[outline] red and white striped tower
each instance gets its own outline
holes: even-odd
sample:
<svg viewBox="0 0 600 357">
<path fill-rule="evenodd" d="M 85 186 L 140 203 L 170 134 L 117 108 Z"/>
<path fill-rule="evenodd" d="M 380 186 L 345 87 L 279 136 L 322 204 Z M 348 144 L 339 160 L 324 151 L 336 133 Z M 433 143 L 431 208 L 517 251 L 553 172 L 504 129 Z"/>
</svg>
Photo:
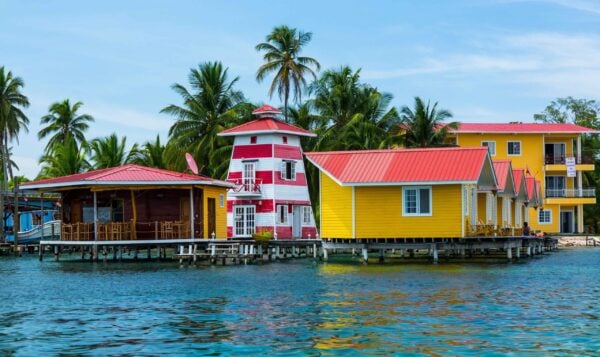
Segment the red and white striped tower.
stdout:
<svg viewBox="0 0 600 357">
<path fill-rule="evenodd" d="M 250 238 L 254 232 L 275 231 L 274 238 L 279 239 L 302 238 L 316 238 L 317 233 L 310 201 L 300 141 L 301 136 L 316 137 L 314 133 L 281 121 L 276 118 L 282 112 L 276 108 L 265 105 L 253 111 L 257 119 L 220 132 L 218 136 L 234 136 L 233 150 L 227 180 L 237 185 L 227 193 L 227 237 L 232 238 Z"/>
</svg>

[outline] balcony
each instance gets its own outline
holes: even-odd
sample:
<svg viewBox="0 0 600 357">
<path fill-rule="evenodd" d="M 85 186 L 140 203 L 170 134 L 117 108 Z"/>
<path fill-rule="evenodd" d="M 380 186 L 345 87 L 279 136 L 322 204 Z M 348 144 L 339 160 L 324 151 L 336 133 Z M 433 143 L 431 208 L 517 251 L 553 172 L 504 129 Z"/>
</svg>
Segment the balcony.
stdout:
<svg viewBox="0 0 600 357">
<path fill-rule="evenodd" d="M 544 204 L 559 204 L 566 205 L 571 204 L 575 205 L 580 204 L 596 204 L 596 195 L 595 188 L 583 188 L 579 189 L 545 189 L 545 197 Z"/>
<path fill-rule="evenodd" d="M 227 181 L 236 185 L 230 189 L 229 194 L 236 197 L 258 197 L 262 195 L 262 179 L 231 179 Z"/>
<path fill-rule="evenodd" d="M 545 155 L 545 165 L 566 165 L 566 161 L 567 155 Z M 576 164 L 594 164 L 594 159 L 593 155 L 589 154 L 582 154 L 581 156 L 576 158 Z"/>
</svg>

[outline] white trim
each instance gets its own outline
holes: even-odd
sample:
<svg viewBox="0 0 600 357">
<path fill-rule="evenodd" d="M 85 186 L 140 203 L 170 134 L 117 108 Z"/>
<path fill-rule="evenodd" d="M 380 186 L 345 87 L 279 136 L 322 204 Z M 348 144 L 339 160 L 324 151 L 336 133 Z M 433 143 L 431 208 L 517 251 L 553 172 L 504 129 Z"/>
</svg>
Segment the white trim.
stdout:
<svg viewBox="0 0 600 357">
<path fill-rule="evenodd" d="M 58 183 L 38 184 L 31 184 L 29 185 L 21 184 L 19 188 L 28 189 L 56 188 L 80 186 L 144 186 L 163 185 L 176 186 L 199 185 L 208 185 L 232 188 L 236 186 L 231 183 L 220 181 L 209 181 L 195 180 L 193 181 L 75 181 Z"/>
<path fill-rule="evenodd" d="M 523 150 L 522 141 L 520 140 L 507 140 L 507 144 L 506 148 L 507 152 L 507 156 L 513 156 L 517 157 L 518 156 L 522 156 Z M 510 154 L 509 151 L 509 144 L 511 143 L 519 143 L 519 154 Z"/>
<path fill-rule="evenodd" d="M 352 238 L 357 238 L 356 235 L 356 205 L 355 192 L 355 188 L 353 185 L 352 190 L 352 196 L 351 194 L 352 200 L 351 204 L 352 224 Z"/>
<path fill-rule="evenodd" d="M 285 204 L 277 204 L 276 207 L 276 222 L 277 226 L 290 226 L 289 211 L 289 206 L 291 205 Z M 280 213 L 280 209 L 283 209 L 285 206 L 284 218 L 285 216 L 285 221 L 283 222 L 279 219 L 281 218 Z"/>
<path fill-rule="evenodd" d="M 559 232 L 563 231 L 562 230 L 562 213 L 565 212 L 570 212 L 571 214 L 571 224 L 572 222 L 570 229 L 571 227 L 572 232 L 569 233 L 574 233 L 576 227 L 576 223 L 574 219 L 575 217 L 575 210 L 574 208 L 568 209 L 561 209 L 559 205 Z"/>
<path fill-rule="evenodd" d="M 251 131 L 229 132 L 222 132 L 217 134 L 217 136 L 223 136 L 221 137 L 230 136 L 242 136 L 258 134 L 270 134 L 277 133 L 291 135 L 311 137 L 316 137 L 317 134 L 309 132 L 309 133 L 289 131 L 290 130 L 279 130 L 257 130 Z"/>
<path fill-rule="evenodd" d="M 539 225 L 548 225 L 552 224 L 553 218 L 553 213 L 552 209 L 539 209 L 537 213 L 537 220 Z M 540 213 L 545 212 L 547 211 L 550 212 L 550 221 L 548 222 L 540 222 Z M 560 217 L 559 218 L 560 220 Z M 560 230 L 560 227 L 559 228 Z"/>
<path fill-rule="evenodd" d="M 411 186 L 410 188 L 402 187 L 402 216 L 413 217 L 432 216 L 433 207 L 432 206 L 432 201 L 433 191 L 431 186 Z M 405 192 L 407 189 L 414 190 L 418 192 L 422 189 L 427 189 L 429 192 L 429 213 L 406 213 L 406 207 Z M 416 206 L 417 211 L 420 211 L 420 196 L 418 193 L 416 197 L 417 201 L 417 208 Z"/>
<path fill-rule="evenodd" d="M 465 210 L 465 191 L 465 186 L 461 184 L 461 213 L 462 211 L 461 218 L 461 236 L 465 238 L 465 217 L 466 219 Z"/>
<path fill-rule="evenodd" d="M 496 146 L 497 148 L 496 141 L 494 140 L 483 140 L 481 141 L 481 145 L 482 147 L 486 147 L 488 148 L 488 152 L 490 155 L 491 156 L 496 156 Z M 483 143 L 493 143 L 494 152 L 493 154 L 489 153 L 489 146 L 484 146 Z"/>
</svg>

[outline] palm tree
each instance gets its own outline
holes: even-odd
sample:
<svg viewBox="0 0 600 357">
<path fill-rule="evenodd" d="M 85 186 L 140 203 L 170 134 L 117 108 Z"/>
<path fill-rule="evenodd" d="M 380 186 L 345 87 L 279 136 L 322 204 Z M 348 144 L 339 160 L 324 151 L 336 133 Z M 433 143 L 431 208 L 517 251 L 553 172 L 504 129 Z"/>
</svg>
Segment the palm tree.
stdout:
<svg viewBox="0 0 600 357">
<path fill-rule="evenodd" d="M 120 166 L 125 164 L 132 163 L 138 152 L 137 144 L 134 144 L 130 150 L 126 150 L 126 137 L 124 136 L 119 140 L 115 132 L 107 137 L 94 139 L 90 144 L 91 157 L 90 158 L 95 169 L 99 169 Z"/>
<path fill-rule="evenodd" d="M 19 77 L 13 77 L 12 72 L 8 71 L 2 66 L 0 69 L 0 159 L 2 166 L 2 181 L 0 187 L 0 217 L 4 217 L 4 193 L 7 188 L 7 166 L 10 161 L 9 142 L 16 139 L 18 142 L 18 134 L 22 129 L 27 133 L 29 120 L 22 110 L 30 105 L 27 97 L 20 92 L 25 82 Z M 0 241 L 4 241 L 4 220 L 0 220 Z M 10 170 L 11 175 L 12 177 L 12 170 Z"/>
<path fill-rule="evenodd" d="M 85 146 L 79 146 L 73 138 L 69 136 L 64 143 L 58 142 L 54 147 L 52 153 L 47 153 L 40 158 L 40 163 L 43 165 L 39 175 L 37 179 L 57 177 L 74 174 L 83 172 L 91 168 L 91 167 L 86 158 L 88 151 Z"/>
<path fill-rule="evenodd" d="M 274 77 L 269 90 L 269 95 L 272 96 L 276 89 L 280 99 L 284 100 L 284 108 L 285 120 L 288 121 L 288 102 L 292 89 L 294 93 L 294 99 L 297 103 L 301 100 L 302 90 L 307 85 L 305 75 L 310 74 L 316 80 L 316 75 L 311 67 L 314 66 L 318 71 L 320 68 L 320 63 L 312 57 L 299 56 L 303 48 L 309 43 L 312 37 L 312 33 L 299 31 L 284 25 L 275 28 L 266 38 L 266 42 L 258 44 L 255 48 L 258 51 L 264 51 L 263 58 L 265 62 L 258 70 L 255 78 L 260 82 L 270 73 L 275 73 Z"/>
<path fill-rule="evenodd" d="M 158 168 L 163 169 L 167 169 L 167 162 L 165 158 L 165 152 L 166 146 L 161 144 L 159 134 L 154 142 L 149 141 L 143 144 L 142 148 L 138 151 L 134 159 L 133 158 L 133 163 L 139 164 L 144 166 Z"/>
<path fill-rule="evenodd" d="M 41 124 L 49 124 L 38 132 L 38 138 L 43 139 L 48 136 L 52 135 L 45 148 L 46 153 L 51 152 L 57 143 L 64 142 L 69 137 L 74 138 L 78 144 L 86 144 L 84 133 L 89 127 L 89 123 L 94 122 L 94 118 L 90 115 L 86 114 L 78 114 L 77 111 L 82 107 L 83 103 L 79 101 L 71 105 L 68 98 L 60 102 L 53 103 L 50 107 L 48 114 L 41 118 Z"/>
<path fill-rule="evenodd" d="M 407 106 L 401 108 L 402 127 L 405 132 L 405 145 L 408 147 L 428 147 L 443 146 L 449 128 L 457 128 L 458 122 L 444 123 L 446 119 L 452 118 L 452 114 L 448 110 L 442 109 L 437 109 L 437 102 L 431 106 L 429 101 L 425 104 L 421 98 L 415 97 L 414 111 Z"/>
<path fill-rule="evenodd" d="M 213 177 L 224 178 L 227 171 L 222 169 L 223 163 L 228 164 L 231 150 L 231 142 L 225 138 L 218 137 L 217 133 L 227 128 L 234 126 L 251 117 L 252 106 L 246 103 L 242 93 L 233 89 L 240 77 L 235 77 L 230 80 L 228 76 L 228 70 L 219 62 L 207 62 L 199 65 L 197 69 L 191 69 L 189 76 L 190 90 L 180 84 L 174 84 L 171 88 L 183 98 L 182 106 L 172 104 L 162 109 L 160 113 L 166 113 L 175 117 L 176 121 L 169 130 L 170 141 L 167 145 L 166 153 L 170 168 L 182 170 L 185 166 L 184 155 L 187 151 L 194 156 L 202 173 Z M 210 163 L 219 163 L 216 167 Z"/>
</svg>

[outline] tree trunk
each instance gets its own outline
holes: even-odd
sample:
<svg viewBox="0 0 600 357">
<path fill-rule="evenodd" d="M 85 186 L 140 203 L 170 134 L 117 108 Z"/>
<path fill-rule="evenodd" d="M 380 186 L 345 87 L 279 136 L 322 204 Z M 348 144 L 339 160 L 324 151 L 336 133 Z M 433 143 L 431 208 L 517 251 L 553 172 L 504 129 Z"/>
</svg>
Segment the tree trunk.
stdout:
<svg viewBox="0 0 600 357">
<path fill-rule="evenodd" d="M 285 90 L 284 101 L 284 114 L 285 122 L 288 123 L 289 123 L 288 118 L 288 109 L 289 91 L 289 82 L 286 86 Z"/>
</svg>

